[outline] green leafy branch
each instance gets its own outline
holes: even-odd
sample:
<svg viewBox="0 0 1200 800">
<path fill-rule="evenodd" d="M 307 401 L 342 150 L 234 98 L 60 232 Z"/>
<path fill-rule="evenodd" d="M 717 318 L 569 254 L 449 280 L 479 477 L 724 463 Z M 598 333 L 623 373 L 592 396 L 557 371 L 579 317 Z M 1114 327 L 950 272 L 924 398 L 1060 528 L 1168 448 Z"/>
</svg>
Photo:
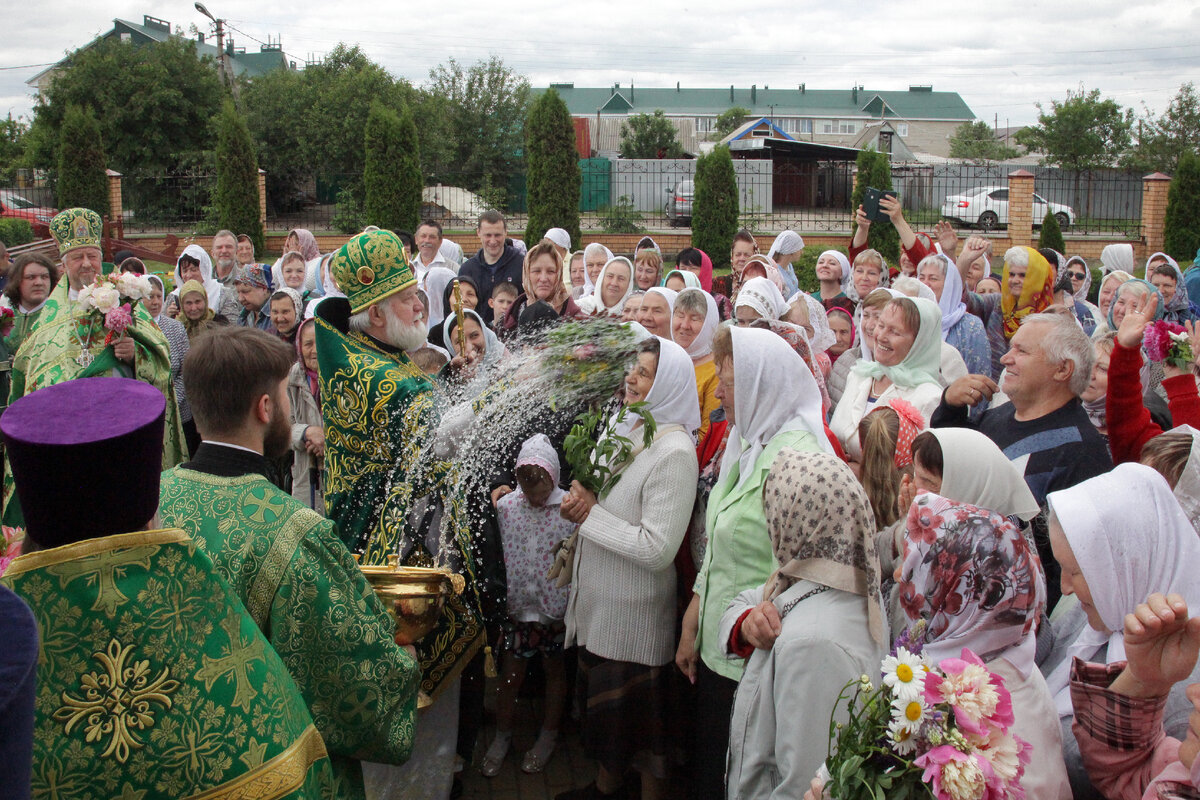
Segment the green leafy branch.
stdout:
<svg viewBox="0 0 1200 800">
<path fill-rule="evenodd" d="M 616 433 L 616 427 L 633 413 L 642 419 L 642 448 L 652 445 L 658 427 L 644 401 L 621 407 L 618 413 L 610 418 L 605 409 L 600 408 L 580 414 L 564 441 L 565 455 L 575 479 L 599 497 L 606 496 L 621 478 L 619 469 L 633 454 L 634 442 L 627 437 Z"/>
</svg>

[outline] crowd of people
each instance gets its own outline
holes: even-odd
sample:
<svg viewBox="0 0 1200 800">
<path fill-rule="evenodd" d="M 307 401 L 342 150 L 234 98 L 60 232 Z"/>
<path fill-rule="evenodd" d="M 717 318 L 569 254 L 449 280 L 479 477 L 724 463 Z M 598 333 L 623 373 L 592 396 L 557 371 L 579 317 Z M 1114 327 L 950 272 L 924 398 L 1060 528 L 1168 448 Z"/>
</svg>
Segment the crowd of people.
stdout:
<svg viewBox="0 0 1200 800">
<path fill-rule="evenodd" d="M 971 649 L 1011 692 L 1015 733 L 1034 747 L 1021 785 L 1032 800 L 1193 796 L 1200 788 L 1200 513 L 1200 276 L 1200 258 L 1185 270 L 1164 252 L 1135 267 L 1133 245 L 1108 245 L 1095 266 L 1082 257 L 1019 245 L 993 254 L 992 241 L 942 224 L 917 234 L 893 197 L 880 202 L 902 243 L 896 266 L 869 245 L 872 223 L 859 208 L 850 248 L 819 253 L 812 292 L 800 287 L 801 235 L 784 230 L 765 252 L 747 230 L 734 236 L 727 278 L 695 247 L 668 255 L 648 236 L 626 257 L 595 241 L 577 252 L 562 228 L 527 246 L 494 210 L 478 217 L 479 250 L 469 258 L 429 219 L 411 233 L 368 229 L 325 255 L 309 230 L 292 230 L 274 264 L 259 263 L 250 238 L 227 230 L 183 250 L 168 282 L 131 254 L 102 263 L 100 217 L 85 209 L 65 210 L 50 224 L 61 258 L 22 254 L 6 271 L 3 344 L 12 360 L 10 405 L 3 415 L 6 541 L 0 625 L 10 646 L 0 665 L 0 772 L 40 797 L 183 796 L 254 781 L 274 784 L 277 796 L 448 797 L 458 769 L 498 776 L 513 746 L 518 695 L 531 665 L 544 677 L 540 732 L 519 757 L 522 771 L 540 773 L 553 760 L 564 721 L 575 718 L 596 779 L 560 799 L 819 797 L 834 705 L 845 684 L 873 675 L 900 635 L 932 661 Z M 509 452 L 487 467 L 486 491 L 455 498 L 443 411 L 468 407 L 467 428 L 515 362 L 561 323 L 595 318 L 622 322 L 639 344 L 600 435 L 636 441 L 607 492 L 591 491 L 573 475 L 564 443 L 577 412 L 546 396 Z M 468 589 L 449 598 L 433 634 L 405 647 L 358 564 L 432 565 L 446 546 Z M 107 274 L 146 276 L 128 326 L 115 331 L 94 287 Z M 1160 319 L 1178 326 L 1165 348 Z M 483 739 L 485 702 L 495 720 Z M 495 654 L 499 681 L 484 680 Z"/>
</svg>

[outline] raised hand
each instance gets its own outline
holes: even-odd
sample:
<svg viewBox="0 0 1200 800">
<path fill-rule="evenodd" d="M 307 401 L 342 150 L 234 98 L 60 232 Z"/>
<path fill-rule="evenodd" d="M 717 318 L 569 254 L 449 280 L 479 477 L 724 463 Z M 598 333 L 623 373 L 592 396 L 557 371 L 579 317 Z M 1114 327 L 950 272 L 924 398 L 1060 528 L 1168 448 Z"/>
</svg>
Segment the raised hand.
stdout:
<svg viewBox="0 0 1200 800">
<path fill-rule="evenodd" d="M 894 224 L 903 219 L 903 212 L 902 205 L 899 199 L 890 195 L 885 195 L 881 197 L 879 204 L 880 208 L 889 218 Z"/>
<path fill-rule="evenodd" d="M 1154 320 L 1155 313 L 1159 302 L 1157 293 L 1151 293 L 1141 300 L 1133 300 L 1133 306 L 1127 310 L 1117 330 L 1117 341 L 1124 347 L 1131 349 L 1140 348 L 1142 343 L 1146 327 Z"/>
<path fill-rule="evenodd" d="M 958 237 L 952 225 L 947 220 L 943 220 L 936 223 L 934 230 L 937 241 L 941 247 L 944 254 L 950 258 L 954 259 L 958 246 Z"/>
<path fill-rule="evenodd" d="M 1113 691 L 1135 697 L 1159 697 L 1167 694 L 1175 683 L 1189 677 L 1195 666 L 1200 648 L 1200 617 L 1189 619 L 1186 601 L 1178 594 L 1163 595 L 1154 592 L 1131 613 L 1125 616 L 1123 633 L 1126 652 L 1127 666 L 1111 687 Z"/>
</svg>

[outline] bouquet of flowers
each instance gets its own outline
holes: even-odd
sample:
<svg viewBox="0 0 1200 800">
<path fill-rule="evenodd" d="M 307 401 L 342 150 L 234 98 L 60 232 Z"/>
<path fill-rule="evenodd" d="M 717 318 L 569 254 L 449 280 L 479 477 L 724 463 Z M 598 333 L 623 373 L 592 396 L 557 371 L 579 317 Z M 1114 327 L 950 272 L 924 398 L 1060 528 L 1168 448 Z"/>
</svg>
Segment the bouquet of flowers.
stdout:
<svg viewBox="0 0 1200 800">
<path fill-rule="evenodd" d="M 108 332 L 104 342 L 106 346 L 119 338 L 134 321 L 134 310 L 137 304 L 151 294 L 153 285 L 146 276 L 133 273 L 115 271 L 107 275 L 99 276 L 93 284 L 85 287 L 80 291 L 78 299 L 88 317 L 100 320 Z"/>
<path fill-rule="evenodd" d="M 1031 746 L 1008 731 L 1014 720 L 1011 698 L 1002 678 L 990 672 L 979 657 L 964 647 L 960 658 L 948 658 L 933 666 L 916 653 L 899 644 L 895 653 L 882 661 L 882 680 L 877 688 L 866 675 L 844 687 L 834 709 L 847 702 L 848 722 L 830 724 L 830 751 L 826 766 L 826 793 L 838 800 L 901 800 L 933 797 L 939 800 L 999 800 L 1025 797 L 1020 781 L 1030 760 Z"/>
<path fill-rule="evenodd" d="M 551 330 L 545 335 L 545 352 L 541 365 L 554 373 L 554 384 L 591 407 L 606 403 L 622 384 L 630 363 L 636 358 L 639 342 L 637 336 L 621 321 L 604 318 L 593 318 L 566 323 Z M 550 406 L 554 408 L 554 397 Z"/>
<path fill-rule="evenodd" d="M 1148 357 L 1155 362 L 1164 362 L 1182 370 L 1188 370 L 1195 359 L 1187 331 L 1184 326 L 1164 320 L 1159 320 L 1147 326 L 1144 336 L 1144 343 Z"/>
<path fill-rule="evenodd" d="M 24 529 L 17 527 L 1 526 L 3 535 L 0 539 L 0 577 L 4 574 L 13 560 L 21 555 L 25 536 Z"/>
</svg>

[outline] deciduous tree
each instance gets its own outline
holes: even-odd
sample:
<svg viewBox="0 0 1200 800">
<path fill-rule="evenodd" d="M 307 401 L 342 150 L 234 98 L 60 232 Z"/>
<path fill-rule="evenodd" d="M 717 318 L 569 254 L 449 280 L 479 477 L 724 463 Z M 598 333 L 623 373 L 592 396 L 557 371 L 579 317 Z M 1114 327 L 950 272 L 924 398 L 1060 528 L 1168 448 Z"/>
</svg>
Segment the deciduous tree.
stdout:
<svg viewBox="0 0 1200 800">
<path fill-rule="evenodd" d="M 620 139 L 620 158 L 650 159 L 681 158 L 686 155 L 678 140 L 678 132 L 674 124 L 667 118 L 662 110 L 657 110 L 652 114 L 639 114 L 631 117 L 621 126 Z"/>
<path fill-rule="evenodd" d="M 1016 149 L 997 139 L 992 128 L 982 121 L 963 122 L 955 131 L 950 140 L 950 158 L 969 160 L 978 163 L 1003 160 L 1014 158 L 1019 154 Z"/>
<path fill-rule="evenodd" d="M 750 110 L 744 107 L 735 106 L 718 115 L 715 125 L 714 134 L 717 140 L 723 139 L 747 121 L 751 114 Z"/>
<path fill-rule="evenodd" d="M 1135 125 L 1136 144 L 1122 160 L 1122 165 L 1145 172 L 1161 172 L 1172 175 L 1180 158 L 1184 152 L 1200 153 L 1200 95 L 1191 81 L 1182 85 L 1178 92 L 1162 115 L 1155 117 L 1147 110 L 1145 116 Z"/>
<path fill-rule="evenodd" d="M 1114 100 L 1101 98 L 1098 88 L 1087 92 L 1081 88 L 1079 92 L 1068 92 L 1065 101 L 1053 100 L 1048 113 L 1040 103 L 1038 125 L 1024 128 L 1015 135 L 1018 143 L 1032 151 L 1043 153 L 1045 163 L 1076 171 L 1083 171 L 1113 166 L 1130 145 L 1133 111 L 1123 108 Z"/>
</svg>

